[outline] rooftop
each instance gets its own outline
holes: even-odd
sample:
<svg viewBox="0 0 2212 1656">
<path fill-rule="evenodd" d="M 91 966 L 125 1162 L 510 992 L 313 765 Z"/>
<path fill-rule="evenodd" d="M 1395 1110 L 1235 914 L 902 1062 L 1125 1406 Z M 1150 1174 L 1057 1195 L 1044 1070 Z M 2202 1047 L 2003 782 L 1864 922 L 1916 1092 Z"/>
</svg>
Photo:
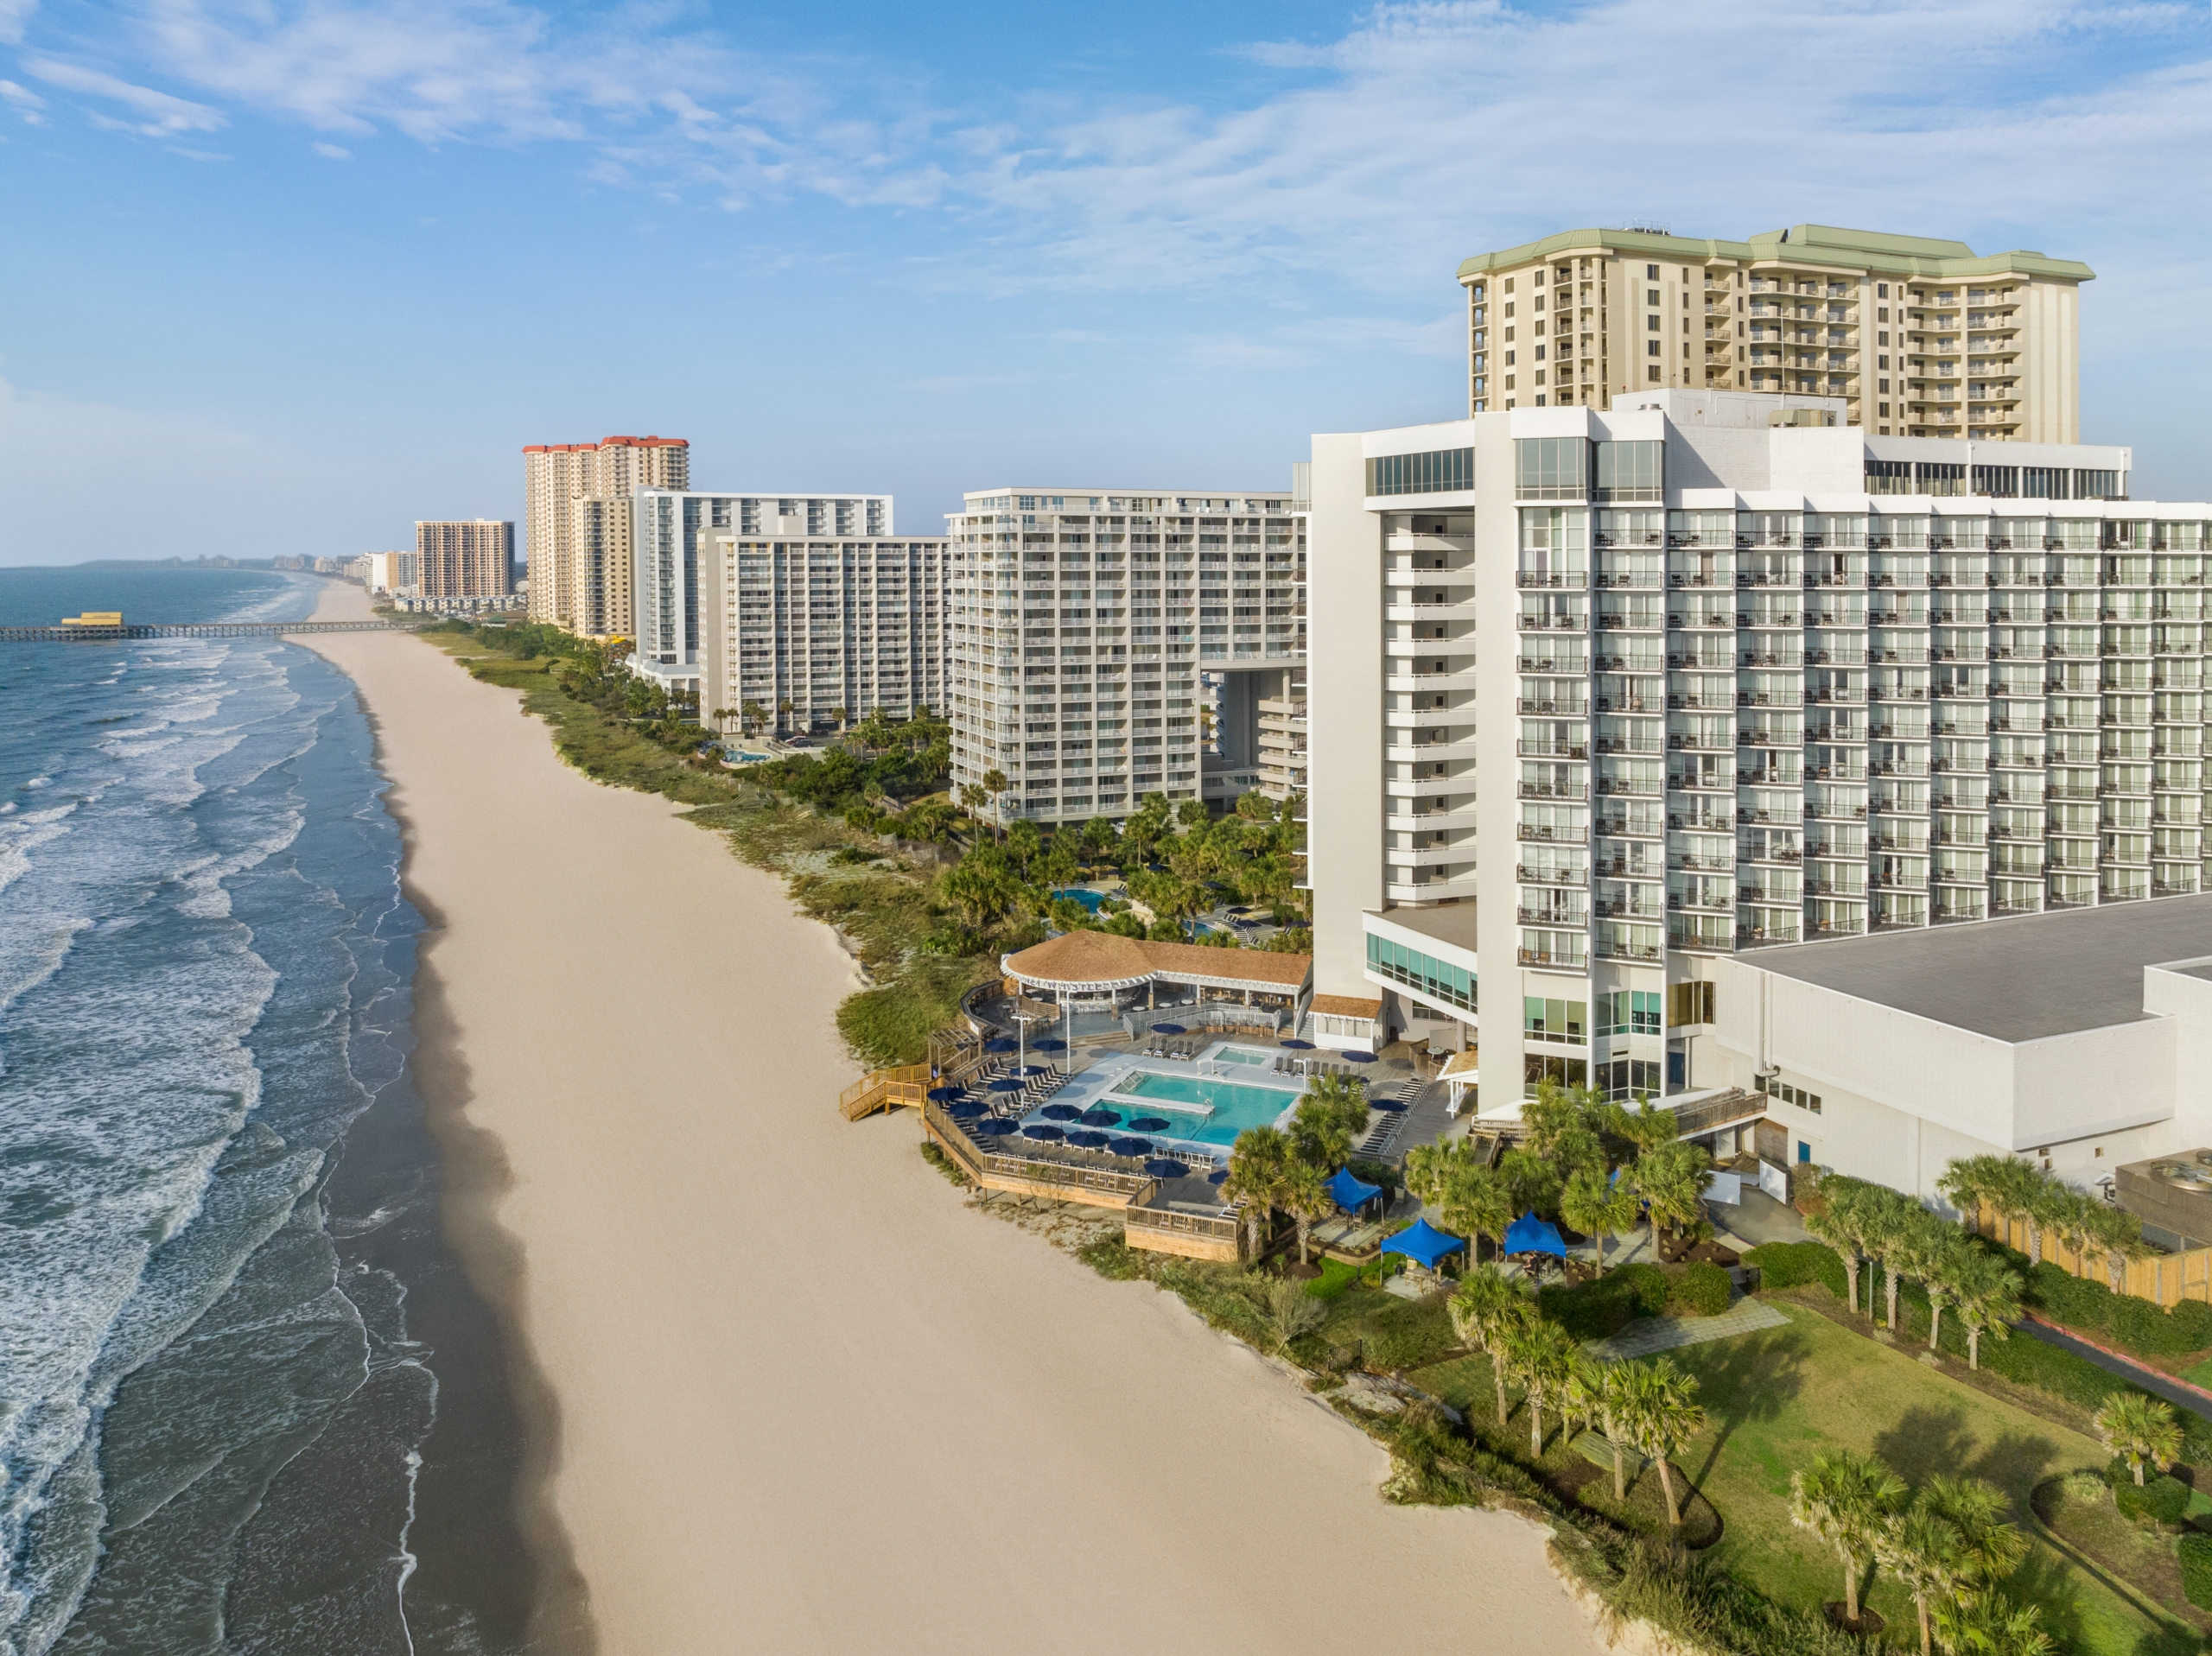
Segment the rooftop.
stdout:
<svg viewBox="0 0 2212 1656">
<path fill-rule="evenodd" d="M 1374 917 L 1471 953 L 1478 949 L 1477 927 L 1478 905 L 1473 900 L 1421 908 L 1394 908 L 1373 913 Z"/>
<path fill-rule="evenodd" d="M 1462 282 L 1573 250 L 1600 248 L 1692 261 L 1724 260 L 1872 270 L 1904 277 L 1945 280 L 2012 273 L 2076 281 L 2094 280 L 2094 271 L 2078 261 L 2056 259 L 2024 249 L 1978 257 L 1963 242 L 1802 224 L 1787 229 L 1756 233 L 1745 241 L 1679 237 L 1656 230 L 1586 228 L 1563 232 L 1513 248 L 1476 256 L 1463 262 L 1457 273 Z"/>
<path fill-rule="evenodd" d="M 1133 986 L 1157 977 L 1240 984 L 1279 993 L 1300 989 L 1311 974 L 1311 955 L 1141 940 L 1096 930 L 1078 929 L 1007 956 L 1001 964 L 1008 974 L 1033 986 L 1063 987 Z"/>
<path fill-rule="evenodd" d="M 2143 970 L 2148 965 L 2199 959 L 2212 948 L 2212 895 L 2198 895 L 1764 950 L 1736 958 L 1744 964 L 1914 1014 L 2011 1044 L 2145 1019 Z"/>
</svg>

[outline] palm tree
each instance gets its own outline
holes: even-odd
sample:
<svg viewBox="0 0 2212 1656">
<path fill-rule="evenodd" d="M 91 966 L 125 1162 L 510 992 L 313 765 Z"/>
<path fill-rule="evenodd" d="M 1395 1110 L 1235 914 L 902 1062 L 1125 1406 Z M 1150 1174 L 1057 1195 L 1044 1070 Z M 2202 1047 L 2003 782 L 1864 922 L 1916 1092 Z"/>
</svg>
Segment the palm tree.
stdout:
<svg viewBox="0 0 2212 1656">
<path fill-rule="evenodd" d="M 1464 1344 L 1471 1342 L 1491 1357 L 1497 1397 L 1497 1419 L 1502 1427 L 1507 1417 L 1505 1365 L 1502 1356 L 1508 1331 L 1531 1315 L 1531 1301 L 1492 1265 L 1470 1266 L 1447 1305 L 1456 1334 Z"/>
<path fill-rule="evenodd" d="M 1273 1126 L 1255 1126 L 1240 1133 L 1232 1148 L 1230 1170 L 1221 1189 L 1224 1201 L 1241 1207 L 1253 1260 L 1257 1261 L 1263 1247 L 1274 1208 L 1282 1187 L 1288 1155 L 1287 1140 Z"/>
<path fill-rule="evenodd" d="M 1309 1240 L 1313 1226 L 1333 1212 L 1336 1205 L 1317 1166 L 1302 1159 L 1294 1159 L 1284 1167 L 1275 1202 L 1291 1216 L 1296 1225 L 1300 1266 L 1309 1265 Z"/>
<path fill-rule="evenodd" d="M 1661 1477 L 1670 1528 L 1680 1528 L 1681 1516 L 1668 1456 L 1681 1452 L 1705 1428 L 1706 1411 L 1697 1400 L 1698 1384 L 1694 1377 L 1675 1369 L 1671 1361 L 1663 1357 L 1653 1361 L 1620 1364 L 1623 1373 L 1616 1380 L 1615 1417 L 1641 1455 L 1656 1463 Z M 1617 1482 L 1620 1470 L 1617 1456 Z"/>
<path fill-rule="evenodd" d="M 1331 1072 L 1314 1078 L 1309 1082 L 1303 1101 L 1323 1104 L 1334 1112 L 1348 1137 L 1358 1135 L 1365 1127 L 1370 1111 L 1365 1095 L 1365 1082 L 1358 1077 Z"/>
<path fill-rule="evenodd" d="M 1572 1353 L 1568 1371 L 1559 1393 L 1559 1405 L 1565 1439 L 1571 1441 L 1604 1415 L 1606 1367 L 1589 1357 L 1579 1346 Z"/>
<path fill-rule="evenodd" d="M 2139 1392 L 2115 1392 L 2107 1396 L 2093 1419 L 2093 1426 L 2107 1451 L 2127 1461 L 2138 1487 L 2144 1486 L 2145 1462 L 2159 1472 L 2179 1457 L 2183 1437 L 2171 1405 Z"/>
<path fill-rule="evenodd" d="M 1499 1173 L 1478 1160 L 1466 1139 L 1418 1148 L 1408 1153 L 1405 1164 L 1407 1188 L 1426 1204 L 1436 1207 L 1445 1228 L 1459 1234 L 1487 1236 L 1501 1247 L 1512 1215 L 1510 1196 Z"/>
<path fill-rule="evenodd" d="M 2039 1609 L 2033 1606 L 2014 1606 L 1993 1590 L 1938 1607 L 1935 1612 L 1936 1634 L 1945 1650 L 1955 1656 L 2050 1656 L 2056 1648 L 2051 1637 L 2041 1628 Z"/>
<path fill-rule="evenodd" d="M 1599 1275 L 1603 1276 L 1605 1264 L 1605 1247 L 1607 1237 L 1624 1234 L 1637 1225 L 1638 1202 L 1625 1181 L 1611 1182 L 1601 1168 L 1585 1168 L 1575 1172 L 1560 1196 L 1560 1217 L 1573 1229 L 1593 1238 L 1597 1247 Z"/>
<path fill-rule="evenodd" d="M 2099 1202 L 2088 1203 L 2087 1223 L 2092 1240 L 2104 1252 L 2110 1287 L 2115 1294 L 2123 1292 L 2127 1261 L 2148 1257 L 2152 1251 L 2143 1240 L 2141 1219 L 2120 1208 Z"/>
<path fill-rule="evenodd" d="M 2026 1556 L 2029 1543 L 2017 1526 L 2003 1516 L 2010 1508 L 2003 1493 L 1982 1479 L 1937 1474 L 1930 1477 L 1917 1501 L 1955 1528 L 1965 1550 L 1970 1583 L 1986 1585 L 2008 1577 Z"/>
<path fill-rule="evenodd" d="M 1938 1222 L 1912 1199 L 1885 1187 L 1871 1186 L 1868 1202 L 1872 1224 L 1866 1241 L 1884 1273 L 1885 1326 L 1893 1333 L 1897 1326 L 1897 1306 L 1900 1285 L 1910 1262 L 1925 1246 L 1929 1227 Z"/>
<path fill-rule="evenodd" d="M 1677 1141 L 1681 1126 L 1674 1113 L 1646 1095 L 1634 1110 L 1618 1103 L 1610 1107 L 1602 1119 L 1606 1130 L 1634 1145 L 1641 1155 Z"/>
<path fill-rule="evenodd" d="M 1993 1154 L 1953 1159 L 1937 1183 L 1937 1189 L 1961 1213 L 1962 1228 L 1977 1230 L 1981 1206 L 1999 1206 L 1994 1198 L 2002 1190 L 2006 1177 L 2003 1167 L 2020 1165 L 2011 1158 Z"/>
<path fill-rule="evenodd" d="M 1854 1629 L 1859 1621 L 1859 1577 L 1872 1554 L 1875 1539 L 1906 1494 L 1904 1483 L 1878 1458 L 1847 1450 L 1818 1456 L 1809 1466 L 1792 1474 L 1791 1514 L 1793 1523 L 1815 1533 L 1834 1547 L 1844 1565 L 1847 1619 Z"/>
<path fill-rule="evenodd" d="M 1529 1145 L 1522 1145 L 1507 1152 L 1501 1159 L 1498 1170 L 1510 1193 L 1513 1208 L 1521 1212 L 1553 1211 L 1561 1190 L 1560 1177 L 1554 1162 Z"/>
<path fill-rule="evenodd" d="M 1929 1301 L 1931 1320 L 1926 1348 L 1932 1353 L 1937 1350 L 1942 1312 L 1956 1298 L 1953 1285 L 1961 1266 L 1970 1255 L 1986 1257 L 1979 1247 L 1948 1226 L 1932 1226 L 1914 1244 L 1909 1261 L 1910 1271 L 1923 1284 Z"/>
<path fill-rule="evenodd" d="M 1331 1100 L 1316 1099 L 1310 1094 L 1300 1101 L 1294 1113 L 1289 1134 L 1293 1153 L 1300 1162 L 1325 1171 L 1342 1166 L 1349 1152 L 1352 1137 L 1339 1107 Z"/>
<path fill-rule="evenodd" d="M 1605 1434 L 1611 1446 L 1613 1456 L 1614 1498 L 1617 1503 L 1625 1502 L 1625 1461 L 1630 1393 L 1636 1385 L 1633 1376 L 1642 1366 L 1630 1361 L 1607 1365 L 1602 1371 L 1599 1402 Z"/>
<path fill-rule="evenodd" d="M 1923 1656 L 1932 1656 L 1931 1604 L 1955 1600 L 1970 1578 L 1972 1564 L 1957 1530 L 1937 1513 L 1919 1504 L 1892 1517 L 1874 1536 L 1874 1550 L 1883 1565 L 1915 1601 Z"/>
<path fill-rule="evenodd" d="M 1678 1140 L 1645 1152 L 1626 1174 L 1649 1209 L 1654 1255 L 1658 1255 L 1661 1226 L 1685 1228 L 1698 1223 L 1704 1218 L 1703 1191 L 1712 1161 L 1710 1152 L 1693 1142 Z"/>
<path fill-rule="evenodd" d="M 2009 1338 L 2010 1324 L 2020 1316 L 2021 1278 L 1999 1257 L 1977 1247 L 1968 1247 L 1951 1266 L 1948 1288 L 1960 1319 L 1967 1330 L 1970 1369 L 1978 1370 L 1979 1340 L 1986 1331 L 2001 1339 Z"/>
<path fill-rule="evenodd" d="M 1859 1312 L 1858 1291 L 1865 1259 L 1859 1219 L 1859 1190 L 1857 1181 L 1832 1177 L 1821 1183 L 1822 1204 L 1820 1211 L 1806 1215 L 1805 1224 L 1813 1235 L 1833 1249 L 1846 1264 L 1848 1307 L 1854 1315 Z"/>
<path fill-rule="evenodd" d="M 1522 1385 L 1531 1415 L 1531 1458 L 1540 1459 L 1543 1451 L 1542 1410 L 1546 1401 L 1558 1399 L 1572 1371 L 1580 1348 L 1563 1327 L 1541 1317 L 1531 1317 L 1508 1330 L 1503 1342 L 1506 1363 Z"/>
</svg>

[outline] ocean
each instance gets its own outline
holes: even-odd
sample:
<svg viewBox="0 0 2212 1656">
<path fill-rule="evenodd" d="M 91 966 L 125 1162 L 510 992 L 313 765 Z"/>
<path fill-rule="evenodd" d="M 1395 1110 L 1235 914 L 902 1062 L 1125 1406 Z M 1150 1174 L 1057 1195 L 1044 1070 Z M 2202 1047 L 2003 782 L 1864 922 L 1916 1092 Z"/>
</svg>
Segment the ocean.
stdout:
<svg viewBox="0 0 2212 1656">
<path fill-rule="evenodd" d="M 496 1324 L 441 1237 L 439 1160 L 408 1073 L 418 917 L 400 889 L 401 832 L 385 806 L 370 726 L 346 677 L 303 647 L 275 638 L 0 644 L 0 1653 L 522 1652 L 536 1582 L 513 1515 L 522 1451 Z M 314 609 L 321 579 L 268 572 L 113 567 L 0 570 L 0 623 L 48 622 L 83 609 L 122 609 L 131 620 L 296 619 Z"/>
</svg>

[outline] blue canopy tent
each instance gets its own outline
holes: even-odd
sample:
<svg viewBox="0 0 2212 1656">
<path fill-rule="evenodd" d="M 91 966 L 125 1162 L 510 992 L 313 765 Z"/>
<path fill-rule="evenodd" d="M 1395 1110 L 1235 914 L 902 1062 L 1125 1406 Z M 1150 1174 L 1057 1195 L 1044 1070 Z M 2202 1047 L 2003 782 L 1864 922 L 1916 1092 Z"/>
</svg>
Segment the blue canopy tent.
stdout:
<svg viewBox="0 0 2212 1656">
<path fill-rule="evenodd" d="M 1531 1210 L 1512 1222 L 1506 1233 L 1502 1251 L 1507 1255 L 1534 1253 L 1548 1253 L 1561 1259 L 1567 1258 L 1567 1250 L 1559 1231 L 1551 1224 L 1537 1217 Z"/>
<path fill-rule="evenodd" d="M 1435 1229 L 1423 1217 L 1409 1228 L 1383 1241 L 1381 1253 L 1396 1253 L 1432 1269 L 1441 1258 L 1467 1247 L 1467 1240 Z"/>
<path fill-rule="evenodd" d="M 1348 1213 L 1356 1212 L 1367 1202 L 1381 1195 L 1381 1187 L 1363 1183 L 1351 1174 L 1347 1169 L 1339 1169 L 1326 1183 L 1325 1187 L 1330 1196 L 1338 1207 Z"/>
</svg>

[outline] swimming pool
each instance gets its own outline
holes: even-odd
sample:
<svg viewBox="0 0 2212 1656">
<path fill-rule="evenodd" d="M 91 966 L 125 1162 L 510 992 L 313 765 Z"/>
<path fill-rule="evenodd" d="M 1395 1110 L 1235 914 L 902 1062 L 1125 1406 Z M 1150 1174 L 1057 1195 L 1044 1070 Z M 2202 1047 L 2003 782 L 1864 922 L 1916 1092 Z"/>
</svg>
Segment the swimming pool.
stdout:
<svg viewBox="0 0 2212 1656">
<path fill-rule="evenodd" d="M 1157 1133 L 1156 1137 L 1179 1139 L 1211 1146 L 1230 1146 L 1240 1133 L 1252 1126 L 1274 1124 L 1297 1101 L 1300 1093 L 1294 1088 L 1257 1086 L 1199 1076 L 1139 1069 L 1124 1075 L 1106 1098 L 1126 1107 L 1131 1100 L 1142 1100 L 1146 1107 L 1170 1120 L 1172 1126 Z M 1187 1105 L 1203 1106 L 1203 1113 L 1178 1107 Z"/>
<path fill-rule="evenodd" d="M 1065 888 L 1051 891 L 1050 895 L 1053 899 L 1066 898 L 1075 901 L 1094 914 L 1099 911 L 1106 899 L 1103 893 L 1084 888 Z"/>
<path fill-rule="evenodd" d="M 1280 1051 L 1224 1044 L 1210 1050 L 1202 1056 L 1208 1061 L 1249 1066 L 1270 1065 L 1282 1055 Z"/>
</svg>

